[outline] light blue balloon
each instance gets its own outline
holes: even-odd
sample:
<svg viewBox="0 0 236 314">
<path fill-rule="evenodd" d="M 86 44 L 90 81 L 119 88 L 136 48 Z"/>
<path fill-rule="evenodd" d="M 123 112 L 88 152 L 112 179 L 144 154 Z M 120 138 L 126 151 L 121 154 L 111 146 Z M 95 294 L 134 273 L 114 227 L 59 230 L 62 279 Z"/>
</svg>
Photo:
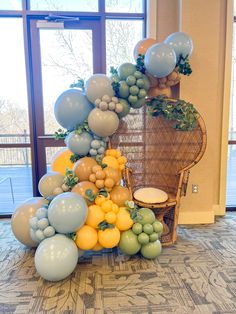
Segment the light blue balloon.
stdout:
<svg viewBox="0 0 236 314">
<path fill-rule="evenodd" d="M 152 46 L 146 51 L 144 62 L 147 72 L 154 76 L 158 78 L 161 78 L 166 76 L 170 74 L 174 69 L 176 65 L 176 55 L 174 51 L 169 45 L 161 43 Z"/>
<path fill-rule="evenodd" d="M 62 280 L 69 276 L 73 272 L 76 267 L 78 260 L 79 253 L 76 245 L 74 241 L 64 235 L 57 234 L 52 237 L 48 238 L 41 242 L 36 251 L 35 256 L 35 265 L 36 269 L 40 276 L 46 280 L 51 281 L 57 281 Z"/>
<path fill-rule="evenodd" d="M 83 92 L 77 89 L 69 89 L 61 94 L 56 101 L 54 108 L 54 112 L 57 122 L 63 127 L 69 130 L 73 130 L 76 126 L 82 124 L 87 118 L 90 112 L 94 107 L 89 101 L 86 96 Z"/>
<path fill-rule="evenodd" d="M 85 131 L 80 134 L 78 134 L 74 131 L 73 131 L 66 137 L 65 142 L 69 150 L 73 152 L 75 154 L 79 154 L 77 155 L 83 156 L 87 155 L 90 149 L 91 143 L 93 139 L 93 137 L 87 132 L 85 132 Z"/>
<path fill-rule="evenodd" d="M 48 218 L 51 226 L 53 226 L 58 233 L 64 233 L 62 234 L 71 233 L 76 231 L 85 223 L 88 213 L 88 208 L 86 203 L 82 196 L 78 194 L 71 192 L 67 192 L 59 195 L 54 198 L 50 204 L 48 210 Z"/>
<path fill-rule="evenodd" d="M 191 56 L 193 49 L 193 44 L 192 40 L 190 36 L 183 32 L 176 32 L 174 33 L 169 35 L 164 41 L 165 44 L 167 44 L 175 51 L 177 60 L 178 61 L 181 54 L 182 54 L 183 57 L 186 57 L 188 55 L 189 58 Z"/>
</svg>

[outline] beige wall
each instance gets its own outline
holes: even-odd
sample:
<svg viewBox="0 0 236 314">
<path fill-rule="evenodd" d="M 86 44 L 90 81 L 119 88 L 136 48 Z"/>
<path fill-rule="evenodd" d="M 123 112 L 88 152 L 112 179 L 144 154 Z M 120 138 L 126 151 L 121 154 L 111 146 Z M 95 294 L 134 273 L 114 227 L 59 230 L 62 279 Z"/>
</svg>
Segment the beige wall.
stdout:
<svg viewBox="0 0 236 314">
<path fill-rule="evenodd" d="M 206 123 L 208 135 L 208 143 L 206 152 L 202 160 L 191 171 L 190 179 L 187 196 L 181 200 L 180 223 L 208 223 L 213 222 L 215 213 L 219 212 L 219 202 L 221 155 L 221 151 L 222 131 L 221 132 L 224 91 L 225 48 L 226 28 L 226 14 L 227 0 L 157 0 L 157 37 L 159 41 L 163 40 L 166 36 L 172 32 L 181 30 L 187 33 L 192 37 L 194 45 L 194 50 L 191 59 L 191 65 L 194 73 L 189 77 L 183 77 L 180 86 L 180 97 L 193 103 L 202 115 Z M 190 186 L 194 183 L 199 185 L 199 194 L 192 194 Z"/>
</svg>

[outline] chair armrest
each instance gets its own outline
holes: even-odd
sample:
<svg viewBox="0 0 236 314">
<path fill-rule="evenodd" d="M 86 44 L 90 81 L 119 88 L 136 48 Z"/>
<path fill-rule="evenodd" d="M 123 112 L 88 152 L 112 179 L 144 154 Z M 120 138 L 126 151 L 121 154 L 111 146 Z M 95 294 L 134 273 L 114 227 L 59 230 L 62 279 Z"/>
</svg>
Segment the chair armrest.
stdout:
<svg viewBox="0 0 236 314">
<path fill-rule="evenodd" d="M 188 170 L 189 171 L 184 171 L 183 179 L 182 183 L 182 187 L 181 196 L 186 196 L 188 183 L 190 171 Z"/>
<path fill-rule="evenodd" d="M 122 176 L 123 176 L 124 185 L 129 189 L 129 190 L 132 196 L 133 193 L 132 190 L 131 176 L 132 174 L 132 169 L 131 169 L 127 167 L 123 170 Z"/>
</svg>

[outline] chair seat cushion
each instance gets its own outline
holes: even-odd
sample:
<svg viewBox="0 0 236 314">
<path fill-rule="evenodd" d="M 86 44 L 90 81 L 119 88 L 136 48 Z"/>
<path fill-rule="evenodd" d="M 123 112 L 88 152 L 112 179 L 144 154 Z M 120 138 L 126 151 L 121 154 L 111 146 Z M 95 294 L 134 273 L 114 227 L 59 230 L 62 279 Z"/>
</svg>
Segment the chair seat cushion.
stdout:
<svg viewBox="0 0 236 314">
<path fill-rule="evenodd" d="M 145 187 L 147 188 L 141 188 L 135 191 L 133 197 L 138 201 L 145 203 L 155 204 L 156 203 L 162 203 L 167 201 L 168 197 L 167 193 L 162 190 L 155 188 L 151 188 Z"/>
</svg>

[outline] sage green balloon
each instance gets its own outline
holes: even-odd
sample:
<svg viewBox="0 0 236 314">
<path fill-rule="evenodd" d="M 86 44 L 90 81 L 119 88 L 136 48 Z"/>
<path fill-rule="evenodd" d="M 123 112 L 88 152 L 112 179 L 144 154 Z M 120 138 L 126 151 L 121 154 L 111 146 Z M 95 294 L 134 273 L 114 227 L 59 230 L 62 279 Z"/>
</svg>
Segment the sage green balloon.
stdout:
<svg viewBox="0 0 236 314">
<path fill-rule="evenodd" d="M 135 109 L 138 109 L 144 106 L 146 101 L 145 98 L 141 98 L 137 100 L 137 102 L 131 104 L 131 107 Z"/>
<path fill-rule="evenodd" d="M 136 70 L 136 66 L 131 63 L 125 63 L 121 65 L 120 65 L 118 69 L 118 74 L 121 80 L 126 80 L 126 78 L 130 75 L 134 74 L 134 73 Z"/>
<path fill-rule="evenodd" d="M 130 110 L 130 106 L 127 100 L 120 98 L 119 97 L 119 101 L 122 105 L 123 109 L 121 113 L 118 113 L 118 116 L 120 119 L 124 117 L 129 114 Z"/>
<path fill-rule="evenodd" d="M 123 253 L 129 255 L 133 255 L 137 253 L 140 249 L 141 248 L 141 244 L 138 242 L 137 235 L 132 232 L 134 231 L 130 230 L 126 230 L 128 231 L 124 231 L 121 235 L 120 244 L 119 242 L 119 247 Z"/>
<path fill-rule="evenodd" d="M 143 225 L 148 224 L 152 224 L 154 223 L 156 219 L 155 220 L 155 215 L 151 209 L 147 208 L 142 208 L 138 210 L 138 213 L 137 222 L 141 223 Z"/>
<path fill-rule="evenodd" d="M 145 75 L 144 74 L 142 78 L 144 82 L 144 84 L 143 88 L 147 91 L 149 90 L 150 86 L 150 82 L 147 76 Z"/>
<path fill-rule="evenodd" d="M 62 186 L 64 182 L 64 176 L 58 172 L 52 172 L 45 174 L 40 180 L 38 186 L 39 191 L 42 196 L 45 197 L 56 196 L 52 194 L 56 187 L 57 188 Z"/>
<path fill-rule="evenodd" d="M 154 242 L 150 242 L 146 244 L 142 245 L 141 249 L 141 253 L 145 258 L 149 259 L 153 259 L 157 257 L 161 254 L 162 248 L 161 244 L 159 240 L 158 240 Z"/>
<path fill-rule="evenodd" d="M 119 92 L 119 96 L 123 98 L 128 98 L 129 94 L 130 94 L 129 89 L 129 88 L 128 84 L 124 81 L 120 81 Z"/>
<path fill-rule="evenodd" d="M 114 112 L 109 110 L 105 111 L 103 111 L 97 108 L 94 108 L 90 113 L 88 117 L 88 123 L 89 127 L 95 135 L 102 137 L 105 137 L 110 136 L 115 133 L 118 128 L 119 124 L 119 120 L 118 115 Z"/>
</svg>

